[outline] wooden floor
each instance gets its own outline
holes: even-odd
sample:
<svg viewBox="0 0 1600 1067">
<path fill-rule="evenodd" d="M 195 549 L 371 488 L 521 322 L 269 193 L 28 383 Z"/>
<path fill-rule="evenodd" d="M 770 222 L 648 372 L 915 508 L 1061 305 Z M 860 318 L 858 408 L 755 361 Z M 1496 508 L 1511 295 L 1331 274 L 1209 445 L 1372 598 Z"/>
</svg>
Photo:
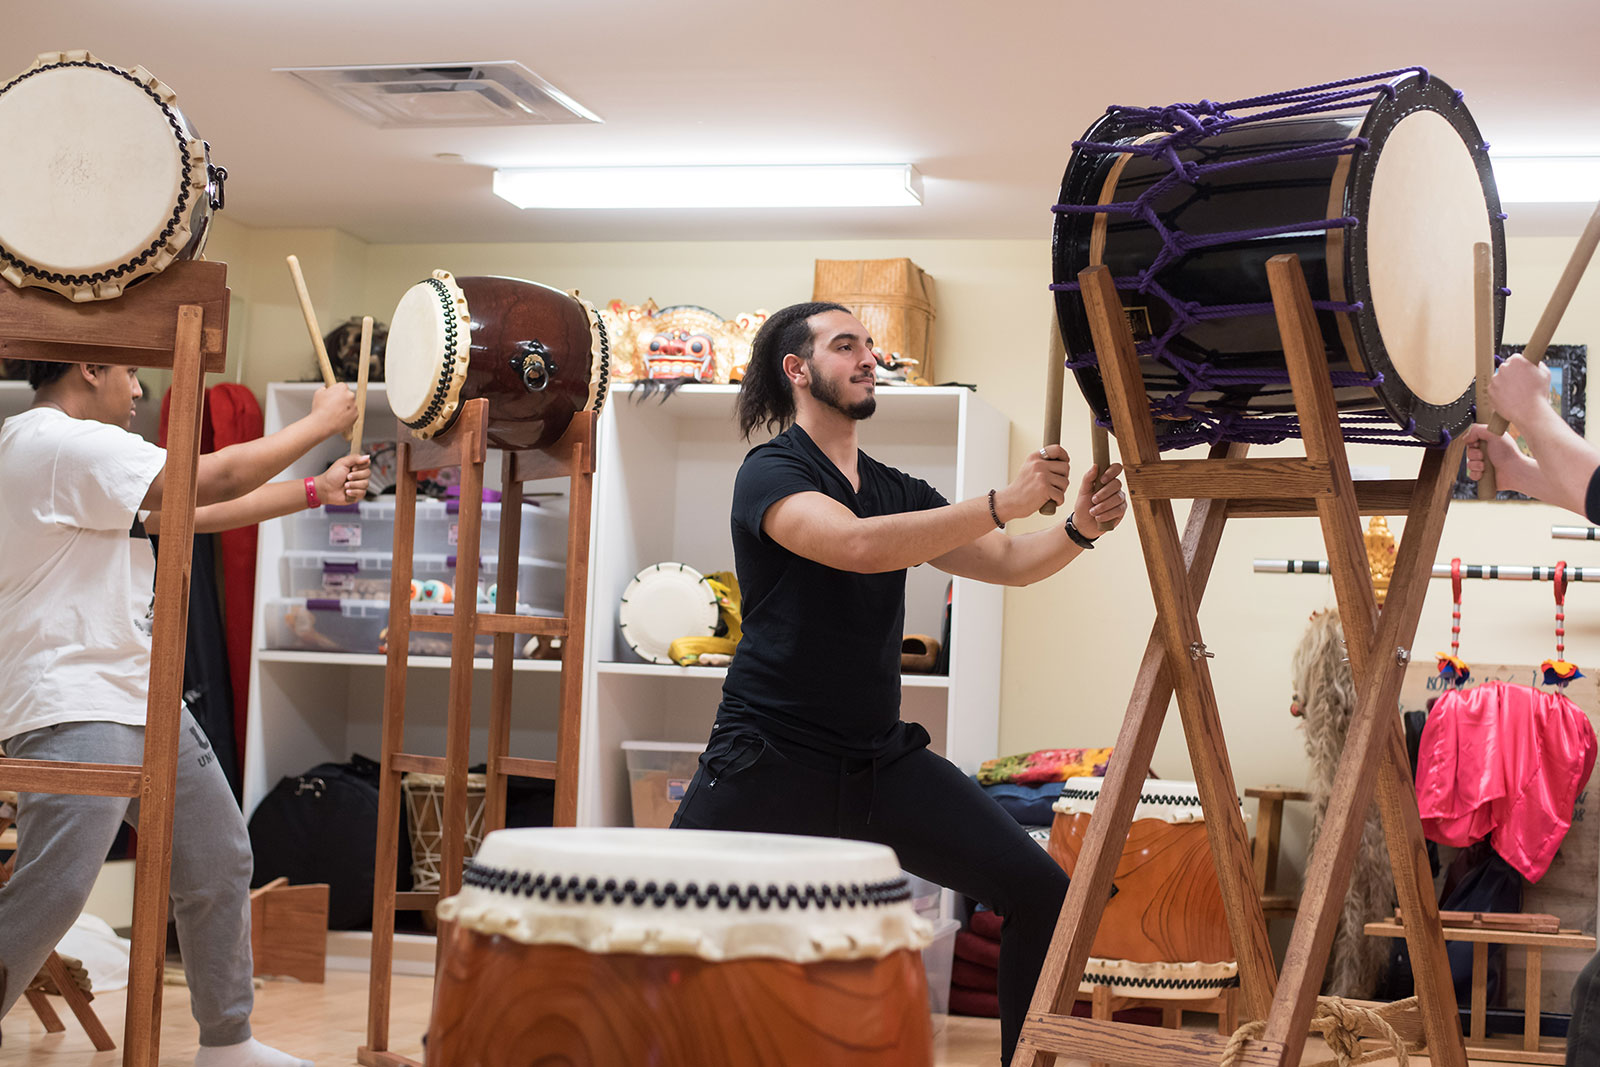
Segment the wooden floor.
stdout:
<svg viewBox="0 0 1600 1067">
<path fill-rule="evenodd" d="M 289 981 L 269 981 L 257 991 L 253 1025 L 257 1039 L 313 1061 L 320 1067 L 355 1065 L 355 1049 L 364 1042 L 368 984 L 364 974 L 329 970 L 325 985 L 307 985 Z M 48 1034 L 24 1000 L 0 1024 L 5 1039 L 0 1049 L 0 1067 L 113 1067 L 121 1062 L 120 1050 L 97 1054 L 59 998 L 51 998 L 68 1027 L 64 1033 Z M 936 1067 L 999 1067 L 999 1026 L 996 1020 L 936 1016 Z M 421 1059 L 421 1031 L 429 1009 L 433 979 L 401 975 L 394 978 L 392 1016 L 397 1022 L 391 1037 L 391 1051 Z M 163 1008 L 162 1043 L 159 1067 L 191 1067 L 196 1048 L 195 1024 L 189 1014 L 187 989 L 168 986 Z M 110 1034 L 121 1044 L 125 996 L 124 992 L 100 994 L 93 1003 Z M 1305 1063 L 1327 1058 L 1328 1053 L 1318 1040 L 1308 1042 Z M 1083 1067 L 1083 1061 L 1061 1058 L 1060 1067 Z M 1409 1063 L 1424 1067 L 1427 1057 L 1414 1055 Z"/>
<path fill-rule="evenodd" d="M 344 1067 L 355 1064 L 355 1049 L 365 1041 L 367 982 L 365 974 L 329 971 L 325 985 L 305 985 L 291 981 L 268 981 L 257 991 L 253 1025 L 256 1039 L 313 1061 L 320 1067 Z M 65 1033 L 47 1034 L 31 1008 L 22 1000 L 1 1025 L 0 1065 L 38 1067 L 113 1067 L 120 1062 L 120 1050 L 97 1054 L 59 998 L 51 998 L 67 1027 Z M 999 1067 L 999 1026 L 996 1020 L 938 1016 L 936 1020 L 937 1067 Z M 399 975 L 393 984 L 391 1051 L 420 1059 L 422 1027 L 429 1011 L 432 978 Z M 192 1067 L 197 1041 L 185 987 L 167 987 L 163 1007 L 160 1067 Z M 93 1005 L 120 1048 L 126 995 L 120 991 L 97 996 Z"/>
</svg>

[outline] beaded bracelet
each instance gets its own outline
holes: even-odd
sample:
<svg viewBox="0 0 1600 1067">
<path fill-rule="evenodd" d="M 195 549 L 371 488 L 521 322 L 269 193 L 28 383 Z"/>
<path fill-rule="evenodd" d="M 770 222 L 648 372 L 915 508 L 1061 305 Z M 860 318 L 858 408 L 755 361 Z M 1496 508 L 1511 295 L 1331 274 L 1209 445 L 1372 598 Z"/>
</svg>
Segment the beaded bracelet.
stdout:
<svg viewBox="0 0 1600 1067">
<path fill-rule="evenodd" d="M 1005 530 L 1006 524 L 999 519 L 995 502 L 996 490 L 990 489 L 988 492 L 988 503 L 991 516 L 997 528 L 1001 530 Z"/>
</svg>

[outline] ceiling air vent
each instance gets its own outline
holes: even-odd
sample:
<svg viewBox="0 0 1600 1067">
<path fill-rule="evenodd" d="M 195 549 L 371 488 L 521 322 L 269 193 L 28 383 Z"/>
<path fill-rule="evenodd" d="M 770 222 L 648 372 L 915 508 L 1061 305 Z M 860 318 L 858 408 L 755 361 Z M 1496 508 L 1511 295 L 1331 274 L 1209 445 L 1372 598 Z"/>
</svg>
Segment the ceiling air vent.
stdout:
<svg viewBox="0 0 1600 1067">
<path fill-rule="evenodd" d="M 415 127 L 447 127 L 598 122 L 602 120 L 535 73 L 514 61 L 295 68 L 275 68 L 275 72 L 290 74 L 377 127 L 390 128 Z"/>
</svg>

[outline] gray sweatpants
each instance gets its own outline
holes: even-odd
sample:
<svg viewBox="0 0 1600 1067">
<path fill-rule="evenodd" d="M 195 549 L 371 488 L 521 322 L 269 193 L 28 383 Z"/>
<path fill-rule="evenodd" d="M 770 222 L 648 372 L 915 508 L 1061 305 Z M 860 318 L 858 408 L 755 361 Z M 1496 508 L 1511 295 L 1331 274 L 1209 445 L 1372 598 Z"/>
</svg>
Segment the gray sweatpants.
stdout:
<svg viewBox="0 0 1600 1067">
<path fill-rule="evenodd" d="M 181 719 L 169 895 L 202 1046 L 230 1045 L 249 1039 L 253 1001 L 249 895 L 252 860 L 244 819 L 203 732 L 185 708 Z M 0 961 L 9 971 L 0 1018 L 9 1010 L 80 913 L 122 821 L 137 827 L 139 801 L 116 797 L 24 793 L 19 796 L 17 863 L 13 877 L 0 891 Z M 143 728 L 104 722 L 73 722 L 19 734 L 3 742 L 8 757 L 98 763 L 140 764 L 143 757 Z"/>
</svg>

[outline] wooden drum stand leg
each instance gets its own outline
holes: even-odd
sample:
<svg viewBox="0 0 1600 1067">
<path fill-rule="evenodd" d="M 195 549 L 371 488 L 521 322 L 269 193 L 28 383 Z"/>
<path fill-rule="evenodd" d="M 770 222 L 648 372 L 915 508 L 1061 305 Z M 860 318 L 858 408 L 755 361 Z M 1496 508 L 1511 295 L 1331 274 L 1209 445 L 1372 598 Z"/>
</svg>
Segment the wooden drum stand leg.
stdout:
<svg viewBox="0 0 1600 1067">
<path fill-rule="evenodd" d="M 468 400 L 452 430 L 430 442 L 418 442 L 401 426 L 396 460 L 399 468 L 385 687 L 367 1043 L 357 1050 L 357 1061 L 370 1067 L 396 1067 L 417 1062 L 388 1051 L 395 911 L 426 908 L 460 889 L 464 869 L 467 819 L 467 779 L 475 639 L 481 633 L 494 637 L 485 832 L 504 827 L 508 776 L 554 779 L 556 788 L 555 825 L 576 824 L 577 777 L 596 413 L 577 413 L 563 436 L 547 452 L 507 452 L 503 457 L 501 528 L 495 612 L 478 613 L 475 592 L 478 582 L 484 460 L 487 453 L 488 400 Z M 571 477 L 564 617 L 517 617 L 522 489 L 526 481 L 561 476 Z M 416 514 L 416 471 L 453 466 L 462 470 L 454 615 L 414 615 L 409 606 Z M 563 639 L 556 760 L 541 760 L 509 756 L 513 661 L 519 637 L 533 634 Z M 404 753 L 405 676 L 411 630 L 450 634 L 452 642 L 445 756 L 424 756 Z M 440 891 L 396 893 L 402 774 L 408 770 L 444 775 Z"/>
<path fill-rule="evenodd" d="M 141 802 L 123 1062 L 126 1067 L 153 1067 L 158 1061 L 176 771 L 193 538 L 199 434 L 205 372 L 224 370 L 228 296 L 225 263 L 183 261 L 149 278 L 117 299 L 84 307 L 42 290 L 0 286 L 0 357 L 173 368 L 172 393 L 160 536 L 166 558 L 157 572 L 144 754 L 142 766 L 0 759 L 0 788 L 14 791 L 130 797 Z"/>
<path fill-rule="evenodd" d="M 1263 1033 L 1236 1051 L 1235 1064 L 1282 1067 L 1299 1064 L 1366 811 L 1376 795 L 1380 802 L 1433 1065 L 1465 1066 L 1454 998 L 1399 722 L 1393 713 L 1442 526 L 1460 446 L 1427 452 L 1416 481 L 1351 482 L 1322 342 L 1297 258 L 1280 255 L 1269 262 L 1269 273 L 1307 457 L 1247 460 L 1244 445 L 1215 446 L 1206 460 L 1163 460 L 1157 447 L 1134 346 L 1112 278 L 1102 266 L 1079 275 L 1157 606 L 1157 618 L 1116 745 L 1122 755 L 1112 763 L 1020 1038 L 1017 1065 L 1051 1065 L 1057 1053 L 1153 1067 L 1222 1063 L 1229 1036 L 1140 1027 L 1068 1015 L 1088 957 L 1170 696 L 1176 692 L 1240 972 L 1239 1004 L 1246 1019 L 1265 1020 Z M 1196 610 L 1228 518 L 1310 514 L 1320 516 L 1360 699 L 1308 876 L 1281 978 L 1275 972 L 1212 683 Z M 1409 516 L 1386 609 L 1379 616 L 1368 573 L 1358 515 L 1405 510 Z M 1180 544 L 1170 500 L 1193 498 L 1187 532 Z"/>
</svg>

